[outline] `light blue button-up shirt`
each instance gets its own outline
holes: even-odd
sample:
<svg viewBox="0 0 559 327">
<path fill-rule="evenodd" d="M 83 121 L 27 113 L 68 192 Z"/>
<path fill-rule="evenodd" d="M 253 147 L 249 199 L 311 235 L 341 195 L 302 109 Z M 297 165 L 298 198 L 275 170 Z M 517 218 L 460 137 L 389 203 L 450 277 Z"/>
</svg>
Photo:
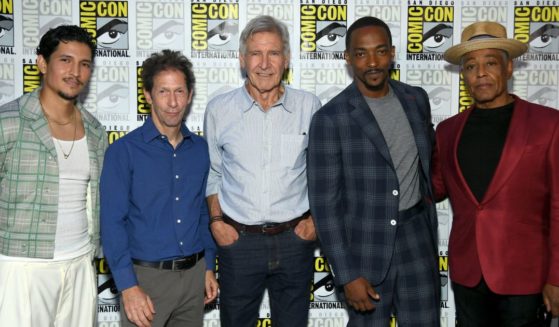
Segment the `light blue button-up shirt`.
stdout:
<svg viewBox="0 0 559 327">
<path fill-rule="evenodd" d="M 308 141 L 308 131 L 312 116 L 321 106 L 319 99 L 311 93 L 286 87 L 283 95 L 267 112 L 252 98 L 244 86 L 230 92 L 217 96 L 208 103 L 204 123 L 204 133 L 209 145 L 211 165 L 206 195 L 218 194 L 219 202 L 223 212 L 238 222 L 249 225 L 268 223 L 284 222 L 300 216 L 309 209 L 306 170 L 306 157 Z"/>
</svg>

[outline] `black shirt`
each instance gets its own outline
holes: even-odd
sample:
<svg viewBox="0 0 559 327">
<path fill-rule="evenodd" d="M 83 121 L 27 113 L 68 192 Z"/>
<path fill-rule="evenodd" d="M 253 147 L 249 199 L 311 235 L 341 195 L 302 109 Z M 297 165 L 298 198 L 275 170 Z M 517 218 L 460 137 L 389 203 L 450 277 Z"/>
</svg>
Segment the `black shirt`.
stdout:
<svg viewBox="0 0 559 327">
<path fill-rule="evenodd" d="M 462 133 L 459 141 L 457 153 L 458 161 L 463 175 L 469 187 L 476 198 L 481 202 L 497 167 L 504 146 L 514 107 L 514 102 L 504 106 L 491 109 L 484 109 L 472 108 L 473 112 L 469 116 Z"/>
</svg>

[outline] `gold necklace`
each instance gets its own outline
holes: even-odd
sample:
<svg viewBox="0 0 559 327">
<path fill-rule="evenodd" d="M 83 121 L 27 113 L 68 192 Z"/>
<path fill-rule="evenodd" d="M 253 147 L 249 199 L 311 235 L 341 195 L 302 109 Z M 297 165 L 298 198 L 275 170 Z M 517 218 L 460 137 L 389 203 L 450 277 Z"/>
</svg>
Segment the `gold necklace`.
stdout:
<svg viewBox="0 0 559 327">
<path fill-rule="evenodd" d="M 57 142 L 60 148 L 62 153 L 63 153 L 64 159 L 68 159 L 74 147 L 75 142 L 76 138 L 77 128 L 77 123 L 74 114 L 74 124 L 75 122 L 73 137 L 71 146 L 68 153 L 65 153 L 63 148 L 59 140 L 57 139 L 55 139 Z"/>
<path fill-rule="evenodd" d="M 43 109 L 43 111 L 46 117 L 48 122 L 50 123 L 54 123 L 60 126 L 64 126 L 69 124 L 73 122 L 74 121 L 75 113 L 76 109 L 74 107 L 74 110 L 72 116 L 69 120 L 69 121 L 61 123 L 57 121 L 52 119 Z"/>
<path fill-rule="evenodd" d="M 75 143 L 77 130 L 76 111 L 75 107 L 74 106 L 73 116 L 69 122 L 63 123 L 62 124 L 54 121 L 54 123 L 58 124 L 59 125 L 66 125 L 72 122 L 72 118 L 73 118 L 74 124 L 74 130 L 72 142 L 70 149 L 68 153 L 65 153 L 65 152 L 60 142 L 57 138 L 54 138 L 60 148 L 62 153 L 63 153 L 64 159 L 68 159 L 68 158 L 71 154 Z M 48 123 L 50 124 L 51 123 L 51 119 L 49 115 L 43 110 L 44 113 Z"/>
</svg>

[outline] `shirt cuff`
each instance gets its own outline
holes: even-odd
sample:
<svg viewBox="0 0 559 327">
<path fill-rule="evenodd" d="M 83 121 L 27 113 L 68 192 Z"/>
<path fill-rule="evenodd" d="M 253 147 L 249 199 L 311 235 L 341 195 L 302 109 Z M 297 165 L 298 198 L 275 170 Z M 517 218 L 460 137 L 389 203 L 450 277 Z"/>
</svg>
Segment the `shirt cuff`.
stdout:
<svg viewBox="0 0 559 327">
<path fill-rule="evenodd" d="M 207 183 L 206 190 L 206 197 L 215 194 L 217 194 L 219 190 L 220 181 L 220 177 L 214 175 L 210 172 Z"/>
<path fill-rule="evenodd" d="M 126 289 L 138 285 L 137 278 L 132 265 L 128 267 L 124 268 L 115 270 L 111 269 L 111 272 L 118 290 L 121 292 Z"/>
<path fill-rule="evenodd" d="M 211 270 L 215 272 L 216 262 L 216 253 L 215 249 L 205 249 L 205 254 L 204 258 L 206 263 L 206 268 L 207 270 Z"/>
</svg>

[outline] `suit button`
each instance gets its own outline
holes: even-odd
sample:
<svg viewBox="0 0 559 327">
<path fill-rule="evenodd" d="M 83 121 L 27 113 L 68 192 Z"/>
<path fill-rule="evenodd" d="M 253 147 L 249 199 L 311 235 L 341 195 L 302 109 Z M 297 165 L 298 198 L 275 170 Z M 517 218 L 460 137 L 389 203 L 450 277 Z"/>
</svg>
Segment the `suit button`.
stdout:
<svg viewBox="0 0 559 327">
<path fill-rule="evenodd" d="M 399 193 L 398 190 L 393 190 L 392 193 L 394 196 L 398 196 Z"/>
<path fill-rule="evenodd" d="M 391 225 L 394 226 L 397 224 L 396 220 L 392 219 L 390 222 Z"/>
</svg>

